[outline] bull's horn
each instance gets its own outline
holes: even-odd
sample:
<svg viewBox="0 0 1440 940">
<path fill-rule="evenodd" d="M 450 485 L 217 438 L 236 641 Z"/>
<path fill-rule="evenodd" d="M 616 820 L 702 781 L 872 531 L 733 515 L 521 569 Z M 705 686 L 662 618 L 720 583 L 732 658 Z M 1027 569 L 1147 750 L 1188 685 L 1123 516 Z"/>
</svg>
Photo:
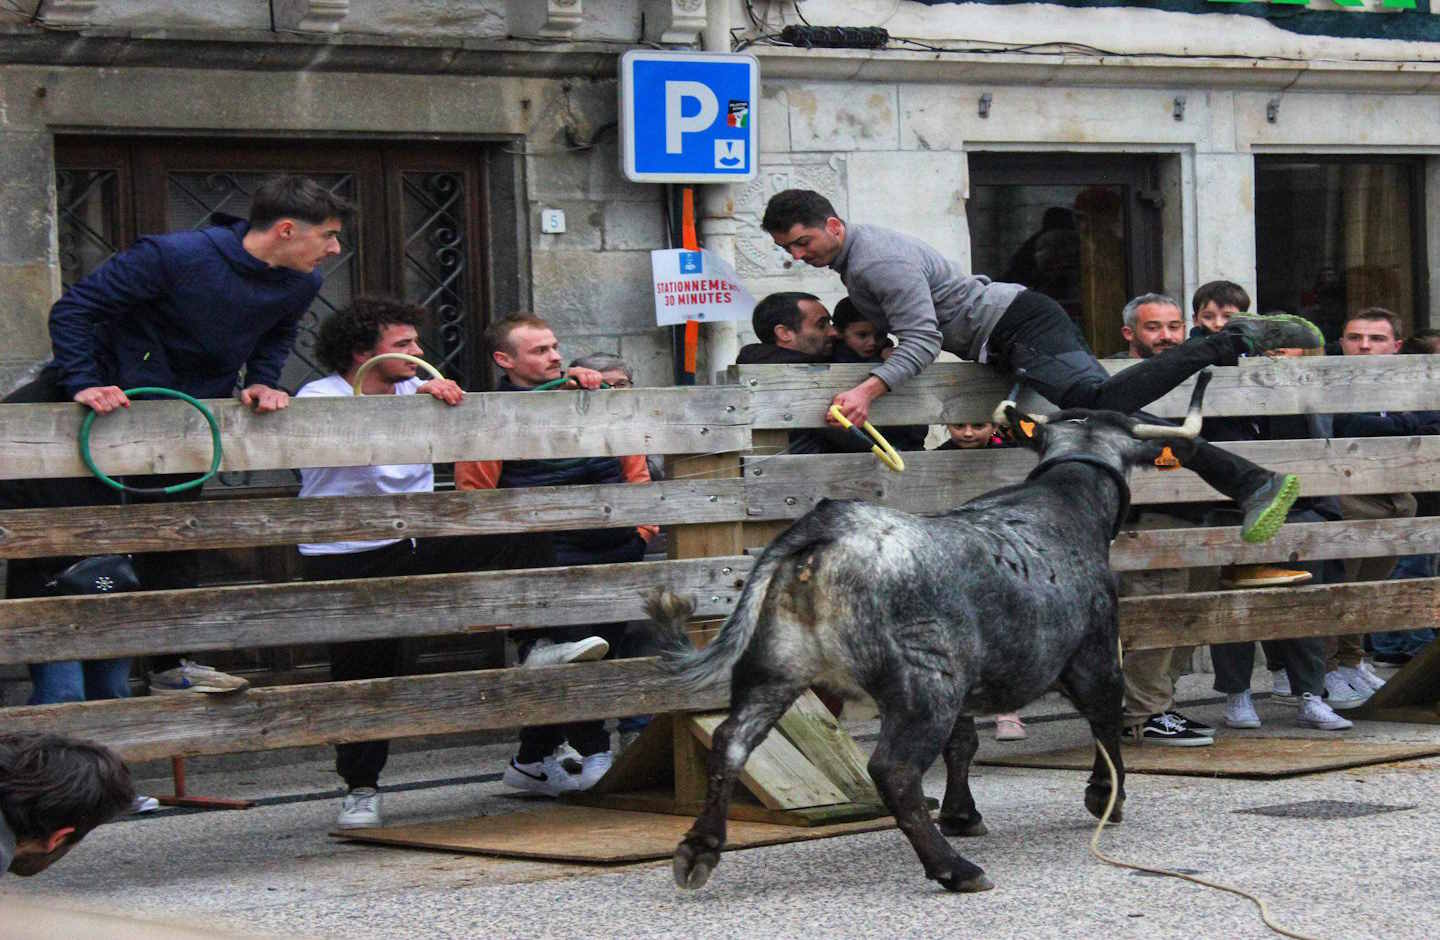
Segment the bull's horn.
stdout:
<svg viewBox="0 0 1440 940">
<path fill-rule="evenodd" d="M 1012 399 L 1008 399 L 999 403 L 992 414 L 992 423 L 1002 426 L 1009 426 L 1007 411 L 1015 410 L 1017 414 L 1021 414 L 1025 419 L 1042 425 L 1047 423 L 1047 417 L 1043 415 L 1035 415 L 1019 412 L 1017 403 Z"/>
<path fill-rule="evenodd" d="M 1213 376 L 1209 368 L 1199 372 L 1184 422 L 1178 427 L 1172 426 L 1137 423 L 1132 430 L 1132 435 L 1139 439 L 1193 439 L 1198 436 L 1203 422 L 1201 407 L 1204 392 Z"/>
</svg>

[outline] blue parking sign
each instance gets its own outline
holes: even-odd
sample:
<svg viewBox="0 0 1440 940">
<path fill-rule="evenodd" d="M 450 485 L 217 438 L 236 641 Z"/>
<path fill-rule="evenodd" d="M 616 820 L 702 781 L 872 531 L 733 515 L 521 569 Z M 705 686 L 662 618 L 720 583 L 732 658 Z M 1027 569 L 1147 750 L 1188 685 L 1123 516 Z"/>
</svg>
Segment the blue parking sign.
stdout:
<svg viewBox="0 0 1440 940">
<path fill-rule="evenodd" d="M 759 89 L 759 62 L 750 55 L 632 50 L 621 58 L 621 115 L 622 169 L 628 179 L 637 182 L 678 183 L 723 183 L 751 181 L 757 173 L 756 115 Z"/>
</svg>

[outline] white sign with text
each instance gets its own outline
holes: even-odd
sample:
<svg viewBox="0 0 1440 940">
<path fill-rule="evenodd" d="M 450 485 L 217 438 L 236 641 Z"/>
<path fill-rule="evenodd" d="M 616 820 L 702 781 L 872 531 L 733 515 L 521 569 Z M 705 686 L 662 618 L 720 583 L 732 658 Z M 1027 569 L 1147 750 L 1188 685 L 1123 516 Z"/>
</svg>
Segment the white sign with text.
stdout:
<svg viewBox="0 0 1440 940">
<path fill-rule="evenodd" d="M 738 274 L 733 267 L 712 253 L 704 250 L 667 249 L 651 251 L 654 295 L 657 324 L 663 326 L 681 324 L 688 320 L 707 321 L 749 321 L 757 301 L 740 285 Z"/>
</svg>

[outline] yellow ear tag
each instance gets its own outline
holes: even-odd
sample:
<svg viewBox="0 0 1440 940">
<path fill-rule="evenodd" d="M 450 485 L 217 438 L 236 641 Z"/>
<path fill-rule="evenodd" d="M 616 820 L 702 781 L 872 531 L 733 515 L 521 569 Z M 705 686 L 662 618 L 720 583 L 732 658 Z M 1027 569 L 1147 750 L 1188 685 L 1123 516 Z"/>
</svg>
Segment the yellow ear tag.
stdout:
<svg viewBox="0 0 1440 940">
<path fill-rule="evenodd" d="M 1176 470 L 1181 468 L 1181 463 L 1177 457 L 1173 454 L 1170 447 L 1167 445 L 1162 448 L 1160 455 L 1155 459 L 1154 463 L 1157 468 L 1162 471 L 1167 471 Z"/>
<path fill-rule="evenodd" d="M 1022 432 L 1027 438 L 1032 437 L 1036 426 L 1034 422 L 1033 422 L 1022 419 L 1019 422 L 1019 426 Z"/>
</svg>

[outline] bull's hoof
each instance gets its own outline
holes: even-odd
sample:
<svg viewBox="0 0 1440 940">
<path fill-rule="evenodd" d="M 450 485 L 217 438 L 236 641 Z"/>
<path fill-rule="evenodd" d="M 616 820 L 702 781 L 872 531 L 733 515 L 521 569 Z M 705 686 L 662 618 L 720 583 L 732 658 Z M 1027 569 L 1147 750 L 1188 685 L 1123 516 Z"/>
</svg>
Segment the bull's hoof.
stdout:
<svg viewBox="0 0 1440 940">
<path fill-rule="evenodd" d="M 1097 819 L 1102 818 L 1109 799 L 1110 789 L 1092 786 L 1085 789 L 1085 805 L 1088 811 Z M 1118 824 L 1123 822 L 1123 809 L 1125 798 L 1122 793 L 1117 799 L 1109 819 L 1109 824 Z"/>
<path fill-rule="evenodd" d="M 968 837 L 978 837 L 988 834 L 988 829 L 979 815 L 972 817 L 939 817 L 939 827 L 946 836 Z"/>
<path fill-rule="evenodd" d="M 992 890 L 995 886 L 982 871 L 977 869 L 974 873 L 966 875 L 950 875 L 935 877 L 938 882 L 949 891 L 959 893 L 975 893 Z"/>
<path fill-rule="evenodd" d="M 678 887 L 689 890 L 699 889 L 705 885 L 719 860 L 719 845 L 713 838 L 703 837 L 686 838 L 677 848 L 673 857 L 673 876 Z"/>
</svg>

